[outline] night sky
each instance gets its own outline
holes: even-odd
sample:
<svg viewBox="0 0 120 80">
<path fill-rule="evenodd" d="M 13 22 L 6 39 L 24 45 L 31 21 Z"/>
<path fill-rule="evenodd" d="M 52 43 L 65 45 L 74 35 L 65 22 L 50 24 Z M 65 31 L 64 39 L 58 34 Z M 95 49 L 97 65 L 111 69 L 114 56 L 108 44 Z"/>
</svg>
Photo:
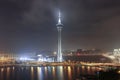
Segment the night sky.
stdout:
<svg viewBox="0 0 120 80">
<path fill-rule="evenodd" d="M 62 14 L 62 22 L 64 26 L 62 33 L 62 46 L 63 50 L 70 49 L 77 49 L 79 48 L 84 49 L 89 49 L 96 48 L 108 50 L 115 48 L 120 48 L 120 0 L 0 0 L 0 49 L 1 51 L 22 52 L 28 52 L 40 50 L 57 50 L 57 27 L 56 29 L 58 11 L 60 10 Z"/>
</svg>

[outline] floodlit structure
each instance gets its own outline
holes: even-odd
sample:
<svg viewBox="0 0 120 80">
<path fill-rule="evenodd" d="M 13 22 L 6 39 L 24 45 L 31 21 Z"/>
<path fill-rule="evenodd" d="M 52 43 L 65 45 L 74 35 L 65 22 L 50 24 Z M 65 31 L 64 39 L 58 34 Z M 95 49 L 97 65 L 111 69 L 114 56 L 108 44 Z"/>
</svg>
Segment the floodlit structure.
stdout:
<svg viewBox="0 0 120 80">
<path fill-rule="evenodd" d="M 114 49 L 113 54 L 115 58 L 115 61 L 118 63 L 120 63 L 120 49 Z"/>
<path fill-rule="evenodd" d="M 63 26 L 63 24 L 61 22 L 61 13 L 59 11 L 58 22 L 57 24 L 56 24 L 58 32 L 58 47 L 57 60 L 58 62 L 62 62 L 63 61 L 62 57 L 62 53 L 61 40 L 61 34 Z"/>
</svg>

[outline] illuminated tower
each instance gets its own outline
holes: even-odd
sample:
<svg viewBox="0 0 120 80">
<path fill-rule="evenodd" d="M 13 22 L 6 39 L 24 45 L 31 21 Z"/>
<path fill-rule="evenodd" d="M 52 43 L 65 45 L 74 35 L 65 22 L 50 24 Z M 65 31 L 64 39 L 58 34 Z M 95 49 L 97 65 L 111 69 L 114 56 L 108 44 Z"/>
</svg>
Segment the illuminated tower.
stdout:
<svg viewBox="0 0 120 80">
<path fill-rule="evenodd" d="M 61 22 L 61 15 L 59 11 L 58 22 L 57 24 L 56 24 L 58 32 L 58 47 L 57 60 L 58 62 L 62 62 L 63 61 L 62 58 L 62 53 L 61 40 L 61 34 L 63 26 L 63 24 Z"/>
</svg>

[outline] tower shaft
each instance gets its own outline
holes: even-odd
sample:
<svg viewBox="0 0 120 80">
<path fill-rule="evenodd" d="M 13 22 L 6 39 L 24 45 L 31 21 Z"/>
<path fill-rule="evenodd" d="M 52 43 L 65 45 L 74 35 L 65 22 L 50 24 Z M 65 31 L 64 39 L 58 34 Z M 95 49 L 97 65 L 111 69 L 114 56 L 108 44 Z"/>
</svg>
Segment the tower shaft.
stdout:
<svg viewBox="0 0 120 80">
<path fill-rule="evenodd" d="M 61 37 L 62 27 L 60 25 L 58 28 L 57 26 L 58 32 L 58 49 L 57 60 L 58 62 L 62 62 L 62 50 L 61 41 Z"/>
<path fill-rule="evenodd" d="M 58 34 L 58 47 L 57 60 L 58 62 L 62 62 L 63 61 L 62 56 L 62 52 L 61 39 L 61 34 L 63 26 L 63 24 L 61 22 L 61 16 L 59 11 L 59 14 L 58 19 L 59 17 L 57 25 L 55 26 L 57 26 Z"/>
</svg>

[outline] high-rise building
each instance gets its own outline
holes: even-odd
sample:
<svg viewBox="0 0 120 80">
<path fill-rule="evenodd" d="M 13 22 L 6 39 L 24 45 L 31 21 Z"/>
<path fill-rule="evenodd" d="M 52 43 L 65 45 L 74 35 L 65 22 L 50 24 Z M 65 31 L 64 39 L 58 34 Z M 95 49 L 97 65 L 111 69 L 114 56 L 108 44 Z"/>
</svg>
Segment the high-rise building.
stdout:
<svg viewBox="0 0 120 80">
<path fill-rule="evenodd" d="M 58 22 L 57 24 L 56 24 L 58 32 L 58 47 L 57 60 L 58 62 L 62 62 L 63 61 L 62 56 L 62 52 L 61 39 L 61 34 L 63 26 L 63 24 L 61 22 L 61 13 L 59 11 Z"/>
</svg>

